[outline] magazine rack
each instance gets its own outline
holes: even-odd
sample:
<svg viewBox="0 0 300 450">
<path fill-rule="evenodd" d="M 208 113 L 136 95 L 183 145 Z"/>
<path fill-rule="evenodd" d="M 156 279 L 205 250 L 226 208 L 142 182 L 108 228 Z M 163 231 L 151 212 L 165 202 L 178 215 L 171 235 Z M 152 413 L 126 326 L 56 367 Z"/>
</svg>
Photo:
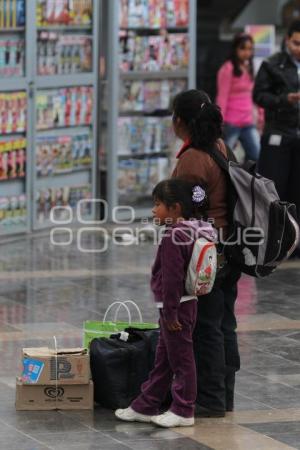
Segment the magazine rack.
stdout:
<svg viewBox="0 0 300 450">
<path fill-rule="evenodd" d="M 107 117 L 107 137 L 101 148 L 103 152 L 102 159 L 105 163 L 107 184 L 106 186 L 109 216 L 114 221 L 121 220 L 129 222 L 133 219 L 148 218 L 151 214 L 151 192 L 155 184 L 162 179 L 170 176 L 176 153 L 179 148 L 171 133 L 171 122 L 170 103 L 174 95 L 181 90 L 195 87 L 196 67 L 196 0 L 179 1 L 175 0 L 163 0 L 159 2 L 145 1 L 118 0 L 108 2 L 108 28 L 107 32 L 109 53 L 107 57 L 107 103 L 103 106 Z M 165 5 L 165 11 L 152 11 L 159 5 Z M 184 8 L 182 12 L 176 12 L 176 8 Z M 188 11 L 184 9 L 185 2 L 188 6 Z M 131 7 L 134 15 L 129 15 Z"/>
<path fill-rule="evenodd" d="M 6 0 L 5 7 L 0 1 L 0 53 L 5 45 L 7 67 L 3 67 L 5 61 L 0 57 L 0 234 L 13 234 L 51 226 L 50 209 L 54 206 L 58 207 L 55 217 L 56 223 L 76 221 L 78 200 L 96 198 L 97 112 L 100 2 L 96 0 L 72 0 L 69 5 L 67 1 L 21 0 Z M 87 220 L 93 220 L 96 214 L 95 204 L 89 203 L 81 214 Z"/>
</svg>

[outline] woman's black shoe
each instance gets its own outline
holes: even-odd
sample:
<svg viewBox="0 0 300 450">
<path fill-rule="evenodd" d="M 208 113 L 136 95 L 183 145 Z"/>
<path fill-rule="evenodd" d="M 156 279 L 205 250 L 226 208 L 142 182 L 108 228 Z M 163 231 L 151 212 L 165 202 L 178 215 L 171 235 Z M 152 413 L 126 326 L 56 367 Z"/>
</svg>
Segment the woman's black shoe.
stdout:
<svg viewBox="0 0 300 450">
<path fill-rule="evenodd" d="M 225 411 L 217 410 L 211 410 L 200 405 L 196 404 L 195 409 L 195 416 L 199 418 L 221 418 L 225 416 Z"/>
</svg>

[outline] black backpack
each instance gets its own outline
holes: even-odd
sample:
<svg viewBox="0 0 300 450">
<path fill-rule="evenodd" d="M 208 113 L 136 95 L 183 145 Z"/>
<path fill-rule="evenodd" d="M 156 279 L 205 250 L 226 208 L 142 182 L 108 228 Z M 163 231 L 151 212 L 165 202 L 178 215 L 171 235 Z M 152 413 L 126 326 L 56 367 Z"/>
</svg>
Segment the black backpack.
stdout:
<svg viewBox="0 0 300 450">
<path fill-rule="evenodd" d="M 224 253 L 229 263 L 238 267 L 242 272 L 255 277 L 265 277 L 274 271 L 278 265 L 288 258 L 296 248 L 299 240 L 299 230 L 295 205 L 287 202 L 280 201 L 273 181 L 263 177 L 256 172 L 256 164 L 251 161 L 240 164 L 233 160 L 231 150 L 227 148 L 229 159 L 224 156 L 220 151 L 214 148 L 207 151 L 217 164 L 226 172 L 228 181 L 229 227 L 229 233 L 225 239 L 220 235 L 220 240 L 224 245 Z"/>
</svg>

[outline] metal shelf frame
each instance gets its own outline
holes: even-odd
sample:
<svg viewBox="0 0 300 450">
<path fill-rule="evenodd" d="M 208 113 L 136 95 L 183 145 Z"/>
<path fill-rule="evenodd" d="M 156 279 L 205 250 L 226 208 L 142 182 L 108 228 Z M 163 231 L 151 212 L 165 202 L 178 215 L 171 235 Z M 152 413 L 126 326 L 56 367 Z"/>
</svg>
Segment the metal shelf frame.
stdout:
<svg viewBox="0 0 300 450">
<path fill-rule="evenodd" d="M 174 79 L 187 78 L 189 73 L 185 70 L 176 70 L 174 71 L 169 71 L 171 72 L 166 71 L 162 72 L 161 71 L 153 72 L 139 72 L 141 71 L 136 72 L 132 71 L 133 72 L 121 72 L 120 75 L 121 79 L 128 80 L 136 81 L 143 80 L 165 80 Z"/>
<path fill-rule="evenodd" d="M 119 28 L 119 0 L 108 1 L 108 46 L 111 56 L 107 62 L 107 148 L 106 152 L 107 164 L 107 181 L 106 185 L 108 206 L 108 216 L 111 221 L 114 216 L 114 210 L 119 207 L 118 216 L 121 220 L 128 220 L 128 212 L 124 206 L 119 204 L 117 181 L 118 161 L 123 158 L 123 155 L 118 155 L 118 137 L 116 131 L 118 128 L 118 118 L 126 116 L 154 116 L 161 117 L 154 112 L 126 112 L 119 110 L 120 81 L 124 80 L 162 80 L 187 79 L 187 85 L 189 89 L 195 88 L 196 84 L 196 20 L 197 0 L 189 0 L 189 23 L 188 27 L 171 27 L 166 29 L 171 33 L 185 32 L 188 33 L 190 54 L 189 59 L 189 65 L 187 70 L 179 70 L 167 72 L 131 72 L 125 73 L 120 71 L 119 66 L 119 32 L 134 31 L 140 34 L 156 34 L 160 31 L 155 28 L 132 28 Z M 151 208 L 146 208 L 138 206 L 134 207 L 136 220 L 151 216 Z"/>
<path fill-rule="evenodd" d="M 20 183 L 25 183 L 25 191 L 27 199 L 27 217 L 26 226 L 22 227 L 18 226 L 0 226 L 0 235 L 17 234 L 45 228 L 44 224 L 38 223 L 37 218 L 36 191 L 42 187 L 58 187 L 78 185 L 83 181 L 92 185 L 92 198 L 96 198 L 97 186 L 97 163 L 98 133 L 97 129 L 98 107 L 98 71 L 99 41 L 100 5 L 103 0 L 93 0 L 93 22 L 91 26 L 58 26 L 36 27 L 36 0 L 26 1 L 26 26 L 21 28 L 1 30 L 0 37 L 4 34 L 23 33 L 25 41 L 25 76 L 21 78 L 0 78 L 0 92 L 26 91 L 27 95 L 27 127 L 25 135 L 27 140 L 26 157 L 26 179 L 0 181 L 0 196 L 8 196 L 10 192 L 16 192 L 20 190 Z M 91 73 L 74 74 L 55 76 L 37 76 L 37 49 L 38 35 L 39 31 L 54 31 L 66 33 L 86 32 L 93 37 L 93 68 Z M 92 126 L 83 125 L 76 127 L 56 128 L 49 130 L 37 130 L 36 121 L 36 96 L 39 90 L 48 90 L 75 86 L 93 86 L 93 107 Z M 59 175 L 38 178 L 36 172 L 36 137 L 45 134 L 53 136 L 58 136 L 65 133 L 76 134 L 76 130 L 91 130 L 93 146 L 92 153 L 92 162 L 91 166 Z M 92 212 L 89 220 L 96 220 L 96 205 L 92 201 L 91 208 Z M 2 135 L 1 139 L 9 138 L 13 135 Z"/>
<path fill-rule="evenodd" d="M 27 95 L 27 124 L 25 133 L 18 133 L 18 136 L 25 136 L 27 141 L 26 154 L 26 170 L 25 179 L 19 179 L 3 181 L 0 182 L 0 196 L 11 196 L 18 195 L 22 193 L 26 193 L 26 207 L 27 213 L 25 225 L 0 225 L 0 236 L 17 234 L 30 232 L 31 228 L 31 189 L 32 167 L 32 124 L 30 120 L 32 107 L 30 99 L 33 74 L 31 60 L 31 47 L 28 42 L 31 42 L 31 34 L 29 24 L 31 24 L 33 19 L 33 10 L 26 1 L 26 26 L 13 29 L 5 29 L 1 30 L 1 35 L 15 33 L 24 35 L 25 45 L 25 56 L 24 77 L 8 78 L 0 78 L 0 92 L 5 92 L 24 91 Z M 6 134 L 1 136 L 1 140 L 5 139 L 9 139 L 16 134 Z M 24 188 L 20 191 L 22 182 Z"/>
</svg>

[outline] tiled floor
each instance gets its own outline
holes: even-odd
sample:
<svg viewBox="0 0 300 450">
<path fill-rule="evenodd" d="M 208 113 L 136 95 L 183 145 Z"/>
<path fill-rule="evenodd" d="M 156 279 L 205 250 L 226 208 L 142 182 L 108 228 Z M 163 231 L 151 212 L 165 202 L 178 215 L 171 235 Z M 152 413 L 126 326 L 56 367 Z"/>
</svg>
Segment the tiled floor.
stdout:
<svg viewBox="0 0 300 450">
<path fill-rule="evenodd" d="M 180 450 L 277 450 L 300 449 L 300 263 L 289 263 L 270 278 L 258 281 L 244 276 L 240 282 L 237 309 L 239 321 L 239 338 L 242 361 L 242 368 L 237 378 L 236 395 L 236 410 L 222 419 L 198 419 L 194 428 L 175 430 L 163 430 L 141 424 L 126 424 L 117 422 L 111 412 L 99 409 L 91 412 L 14 412 L 15 376 L 19 374 L 21 349 L 26 346 L 53 345 L 53 334 L 57 337 L 59 346 L 80 346 L 82 337 L 82 322 L 86 319 L 101 320 L 106 307 L 115 299 L 133 299 L 140 304 L 145 320 L 154 320 L 157 312 L 149 299 L 149 272 L 154 252 L 153 246 L 149 243 L 124 247 L 110 245 L 107 252 L 95 254 L 80 252 L 75 244 L 69 247 L 52 247 L 48 236 L 22 239 L 1 247 L 0 261 L 0 450 L 38 450 L 42 449 L 79 450 L 95 449 L 100 450 Z M 99 244 L 95 235 L 84 242 L 92 248 Z"/>
</svg>

